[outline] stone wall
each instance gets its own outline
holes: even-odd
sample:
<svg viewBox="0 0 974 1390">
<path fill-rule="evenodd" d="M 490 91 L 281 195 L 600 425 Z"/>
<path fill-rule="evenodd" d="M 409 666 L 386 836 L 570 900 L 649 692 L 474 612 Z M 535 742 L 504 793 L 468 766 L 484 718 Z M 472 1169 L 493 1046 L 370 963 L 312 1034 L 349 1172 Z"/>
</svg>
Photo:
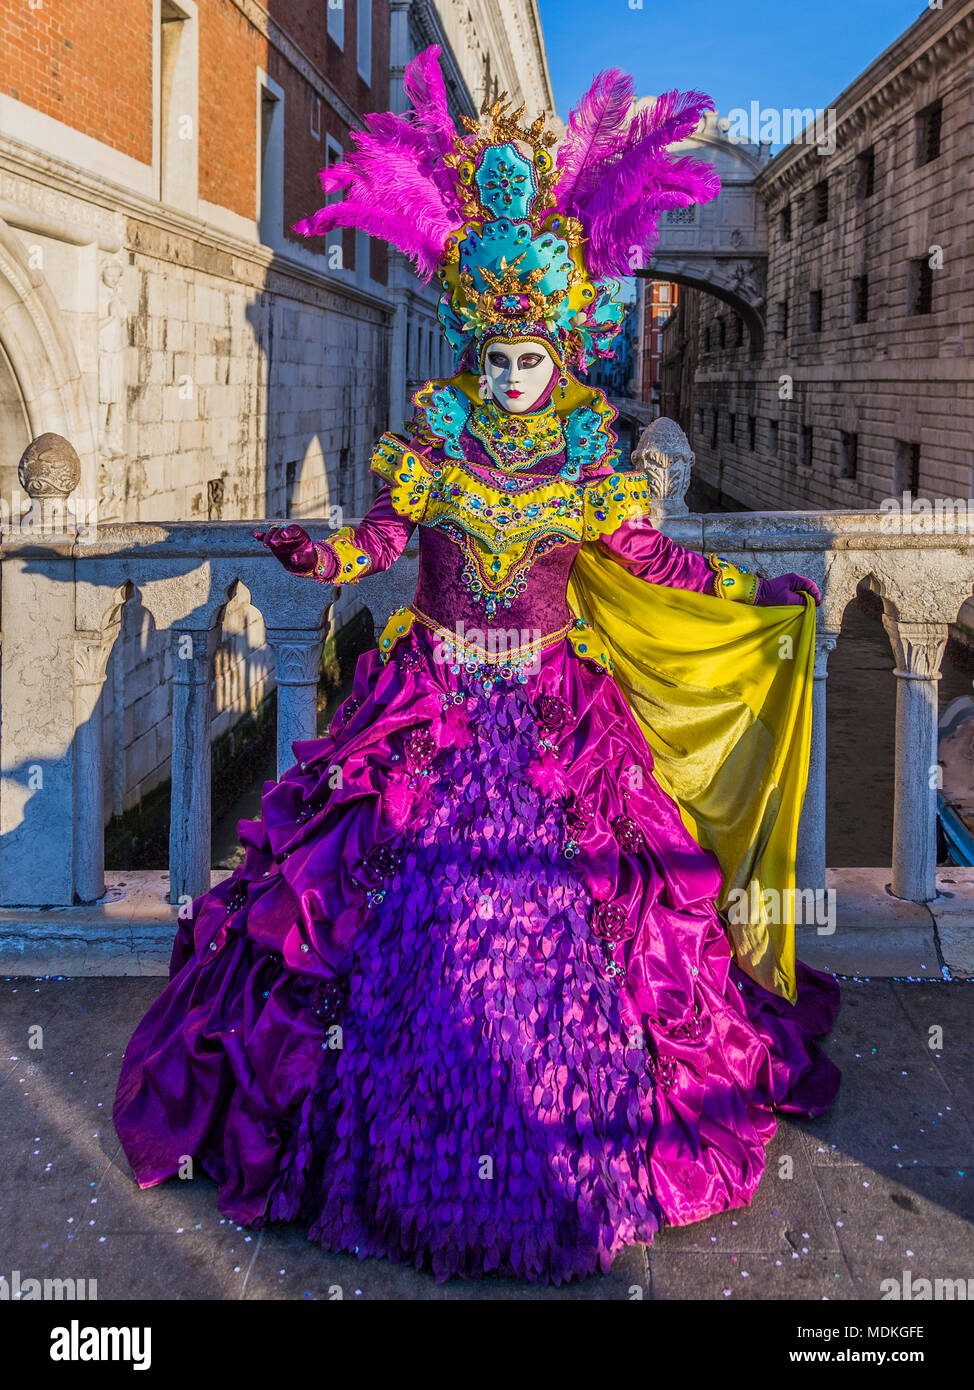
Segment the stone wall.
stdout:
<svg viewBox="0 0 974 1390">
<path fill-rule="evenodd" d="M 119 468 L 124 490 L 118 520 L 213 520 L 276 515 L 321 515 L 324 508 L 338 504 L 354 511 L 365 499 L 366 464 L 376 438 L 386 426 L 388 310 L 370 297 L 322 283 L 313 286 L 283 271 L 249 273 L 234 256 L 203 248 L 189 236 L 179 240 L 133 218 L 127 231 L 130 249 L 119 290 L 129 312 L 125 457 Z"/>
<path fill-rule="evenodd" d="M 836 152 L 824 156 L 815 145 L 791 145 L 775 157 L 755 182 L 767 212 L 768 258 L 765 349 L 754 353 L 748 333 L 739 345 L 734 310 L 711 296 L 701 296 L 692 418 L 687 422 L 699 477 L 716 493 L 755 509 L 873 507 L 906 489 L 936 499 L 972 496 L 974 380 L 970 359 L 974 304 L 970 288 L 974 257 L 970 244 L 971 75 L 974 52 L 974 5 L 962 4 L 928 12 L 838 99 Z M 930 304 L 917 292 L 929 264 Z M 827 184 L 827 215 L 819 201 Z"/>
</svg>

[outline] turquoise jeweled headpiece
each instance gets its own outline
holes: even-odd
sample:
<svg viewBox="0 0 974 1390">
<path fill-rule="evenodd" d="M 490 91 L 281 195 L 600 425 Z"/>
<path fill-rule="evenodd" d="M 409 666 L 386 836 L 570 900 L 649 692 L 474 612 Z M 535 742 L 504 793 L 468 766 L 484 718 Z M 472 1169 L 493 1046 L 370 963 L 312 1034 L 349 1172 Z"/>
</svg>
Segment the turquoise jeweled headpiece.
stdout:
<svg viewBox="0 0 974 1390">
<path fill-rule="evenodd" d="M 440 271 L 442 291 L 438 312 L 442 326 L 460 362 L 480 370 L 483 346 L 494 337 L 539 339 L 548 343 L 560 364 L 570 361 L 584 369 L 593 356 L 605 355 L 622 324 L 623 306 L 616 301 L 619 281 L 592 282 L 580 253 L 584 238 L 580 221 L 555 210 L 553 190 L 559 174 L 549 150 L 556 137 L 544 130 L 543 116 L 526 129 L 519 124 L 520 115 L 498 100 L 482 111 L 487 121 L 480 126 L 464 117 L 469 136 L 458 136 L 443 163 L 455 170 L 464 221 L 448 238 Z"/>
<path fill-rule="evenodd" d="M 321 235 L 339 226 L 353 226 L 385 239 L 410 256 L 428 281 L 436 273 L 441 283 L 438 317 L 463 369 L 480 369 L 483 346 L 494 337 L 536 339 L 548 345 L 562 368 L 586 370 L 592 358 L 609 356 L 625 310 L 618 300 L 619 278 L 649 259 L 661 209 L 710 200 L 721 188 L 713 168 L 693 157 L 671 160 L 665 148 L 689 134 L 712 104 L 700 93 L 667 93 L 633 116 L 633 81 L 616 69 L 600 74 L 573 113 L 556 161 L 550 150 L 557 140 L 540 115 L 529 127 L 521 125 L 522 107 L 512 112 L 504 97 L 483 105 L 480 124 L 462 115 L 463 132 L 455 131 L 435 46 L 420 54 L 406 69 L 404 87 L 413 107 L 407 114 L 375 113 L 365 117 L 365 131 L 352 131 L 355 149 L 333 168 L 320 171 L 323 189 L 344 196 L 293 226 L 302 235 Z"/>
</svg>

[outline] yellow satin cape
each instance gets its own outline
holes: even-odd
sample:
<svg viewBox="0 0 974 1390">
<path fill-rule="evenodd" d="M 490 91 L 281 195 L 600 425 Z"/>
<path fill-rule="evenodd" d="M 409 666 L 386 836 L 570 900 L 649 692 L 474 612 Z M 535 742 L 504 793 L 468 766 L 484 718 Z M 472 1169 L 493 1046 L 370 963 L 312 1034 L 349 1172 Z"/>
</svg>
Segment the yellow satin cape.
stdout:
<svg viewBox="0 0 974 1390">
<path fill-rule="evenodd" d="M 580 550 L 569 579 L 568 601 L 575 614 L 593 624 L 613 661 L 615 679 L 642 729 L 654 756 L 656 781 L 678 804 L 684 822 L 699 844 L 715 852 L 723 872 L 723 888 L 717 906 L 725 914 L 737 962 L 759 984 L 794 1003 L 797 996 L 794 917 L 795 862 L 798 824 L 806 786 L 810 750 L 816 606 L 808 595 L 803 607 L 756 607 L 677 588 L 654 585 L 636 577 L 595 543 Z"/>
</svg>

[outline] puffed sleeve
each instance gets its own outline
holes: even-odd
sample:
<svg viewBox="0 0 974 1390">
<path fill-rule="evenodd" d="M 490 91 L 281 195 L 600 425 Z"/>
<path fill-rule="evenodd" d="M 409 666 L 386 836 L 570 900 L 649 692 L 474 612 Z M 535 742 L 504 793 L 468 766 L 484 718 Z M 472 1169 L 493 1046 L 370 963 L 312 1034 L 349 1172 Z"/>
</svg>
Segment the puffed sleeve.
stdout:
<svg viewBox="0 0 974 1390">
<path fill-rule="evenodd" d="M 584 497 L 584 540 L 597 545 L 635 575 L 649 582 L 691 589 L 710 594 L 714 593 L 714 572 L 704 557 L 683 548 L 663 535 L 649 521 L 651 498 L 649 481 L 645 472 L 627 471 L 587 482 Z"/>
<path fill-rule="evenodd" d="M 383 570 L 392 565 L 405 548 L 417 524 L 415 519 L 401 514 L 395 506 L 391 488 L 387 483 L 381 489 L 368 513 L 357 526 L 339 528 L 325 541 L 314 542 L 317 559 L 314 569 L 305 573 L 319 581 L 341 585 L 357 582 L 368 574 Z"/>
<path fill-rule="evenodd" d="M 623 522 L 616 530 L 600 536 L 598 544 L 630 572 L 650 583 L 686 589 L 713 595 L 715 573 L 706 557 L 679 545 L 652 526 L 646 518 L 635 518 Z"/>
</svg>

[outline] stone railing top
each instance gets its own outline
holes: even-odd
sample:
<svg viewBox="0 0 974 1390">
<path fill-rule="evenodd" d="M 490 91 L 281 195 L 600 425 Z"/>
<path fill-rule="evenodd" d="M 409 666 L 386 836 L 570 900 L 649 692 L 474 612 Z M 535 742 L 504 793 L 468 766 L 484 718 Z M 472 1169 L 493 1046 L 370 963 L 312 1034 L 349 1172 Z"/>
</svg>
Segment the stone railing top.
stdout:
<svg viewBox="0 0 974 1390">
<path fill-rule="evenodd" d="M 838 630 L 844 609 L 862 580 L 882 596 L 888 617 L 896 621 L 941 623 L 954 621 L 961 605 L 974 592 L 974 501 L 931 503 L 905 495 L 879 510 L 830 510 L 689 514 L 684 500 L 694 457 L 688 439 L 676 422 L 661 416 L 644 430 L 633 460 L 648 473 L 655 500 L 647 519 L 679 543 L 702 552 L 717 551 L 769 577 L 794 569 L 814 579 L 826 595 L 818 621 L 827 629 Z M 70 444 L 51 434 L 33 441 L 21 464 L 22 481 L 31 483 L 37 525 L 8 526 L 0 536 L 0 557 L 82 564 L 75 577 L 86 593 L 79 602 L 78 626 L 100 627 L 98 613 L 116 611 L 124 585 L 132 583 L 160 625 L 211 626 L 238 581 L 245 585 L 268 622 L 281 623 L 289 610 L 298 626 L 324 621 L 335 596 L 334 586 L 296 583 L 251 534 L 267 526 L 265 520 L 77 525 L 69 497 L 73 476 Z M 356 588 L 364 603 L 382 610 L 410 601 L 417 549 L 415 540 L 402 561 L 388 571 L 365 577 Z M 331 529 L 325 521 L 301 520 L 313 539 L 326 539 Z M 358 518 L 342 518 L 343 524 L 356 525 Z"/>
<path fill-rule="evenodd" d="M 11 530 L 0 537 L 0 560 L 21 562 L 28 574 L 34 571 L 74 584 L 75 630 L 97 632 L 111 628 L 128 593 L 134 591 L 158 628 L 208 630 L 221 621 L 221 612 L 240 584 L 270 629 L 323 630 L 340 591 L 333 585 L 291 575 L 251 533 L 267 528 L 267 521 L 236 521 L 152 523 L 109 523 L 86 532 Z M 364 576 L 355 586 L 355 595 L 381 620 L 412 597 L 416 581 L 417 546 L 413 544 L 390 570 Z M 313 539 L 326 539 L 332 530 L 324 521 L 301 521 Z"/>
<path fill-rule="evenodd" d="M 945 549 L 968 549 L 974 546 L 974 500 L 968 514 L 927 519 L 921 515 L 872 509 L 840 511 L 827 510 L 715 513 L 698 513 L 665 517 L 666 534 L 691 548 L 765 551 L 794 550 L 824 551 L 854 549 L 884 550 Z"/>
<path fill-rule="evenodd" d="M 722 553 L 744 567 L 771 578 L 786 572 L 802 573 L 816 582 L 824 594 L 819 614 L 819 630 L 839 632 L 845 608 L 863 581 L 881 597 L 890 620 L 944 625 L 955 621 L 963 603 L 974 594 L 974 516 L 944 517 L 945 529 L 918 530 L 927 518 L 907 513 L 896 514 L 878 511 L 822 511 L 713 514 L 663 517 L 660 523 L 668 536 L 692 550 Z"/>
<path fill-rule="evenodd" d="M 93 526 L 82 525 L 78 530 L 33 531 L 27 526 L 0 531 L 0 555 L 26 554 L 35 549 L 46 554 L 60 554 L 77 560 L 136 555 L 144 559 L 194 559 L 198 561 L 240 559 L 277 563 L 272 555 L 253 535 L 253 531 L 265 531 L 270 523 L 264 519 L 227 521 L 111 522 Z M 309 518 L 291 518 L 303 527 L 314 540 L 326 540 L 334 529 L 326 521 Z M 341 525 L 358 525 L 360 518 L 343 518 Z"/>
<path fill-rule="evenodd" d="M 969 515 L 926 518 L 919 514 L 881 512 L 877 509 L 668 514 L 662 522 L 669 537 L 693 549 L 769 552 L 791 550 L 826 551 L 853 549 L 884 550 L 949 549 L 969 550 L 974 544 L 974 500 Z M 136 555 L 143 560 L 169 559 L 220 560 L 241 559 L 271 562 L 273 558 L 251 533 L 268 528 L 265 519 L 243 521 L 173 522 L 113 522 L 75 531 L 34 532 L 28 527 L 0 530 L 0 556 L 38 554 L 83 560 Z M 303 518 L 299 522 L 314 540 L 327 540 L 333 529 L 325 521 Z M 357 526 L 361 518 L 343 518 L 342 525 Z"/>
</svg>

